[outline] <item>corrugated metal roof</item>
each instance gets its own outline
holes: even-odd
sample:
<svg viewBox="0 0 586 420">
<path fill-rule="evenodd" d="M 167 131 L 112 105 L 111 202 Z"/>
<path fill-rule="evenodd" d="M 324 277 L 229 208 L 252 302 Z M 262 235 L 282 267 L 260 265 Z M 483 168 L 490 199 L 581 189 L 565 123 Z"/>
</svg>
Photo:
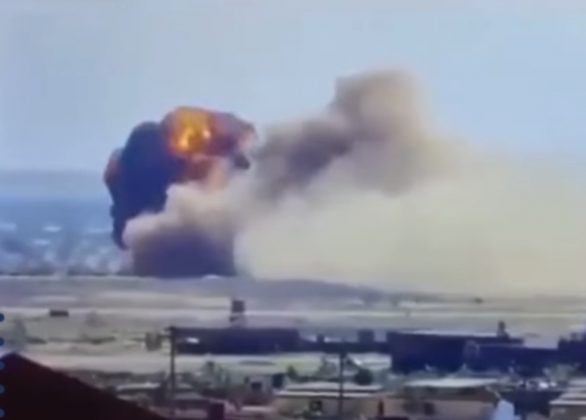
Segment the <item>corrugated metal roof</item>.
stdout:
<svg viewBox="0 0 586 420">
<path fill-rule="evenodd" d="M 582 386 L 586 387 L 586 378 L 580 377 L 582 378 L 577 378 L 571 379 L 569 383 L 571 387 L 572 386 Z"/>
<path fill-rule="evenodd" d="M 311 391 L 282 391 L 277 394 L 277 398 L 327 398 L 338 399 L 340 395 L 340 392 L 326 391 L 328 392 L 320 391 L 313 392 Z M 344 398 L 353 399 L 365 399 L 380 394 L 377 392 L 370 393 L 366 393 L 348 392 L 344 391 L 343 394 Z"/>
<path fill-rule="evenodd" d="M 462 337 L 477 337 L 481 338 L 488 337 L 495 337 L 497 336 L 495 332 L 464 331 L 462 330 L 429 330 L 424 329 L 420 330 L 406 331 L 407 334 L 420 335 L 429 335 L 433 336 L 435 335 L 439 336 Z M 400 333 L 405 334 L 405 331 Z"/>
<path fill-rule="evenodd" d="M 582 392 L 574 392 L 571 391 L 564 393 L 559 397 L 558 396 L 558 400 L 582 400 L 586 401 L 586 393 Z"/>
<path fill-rule="evenodd" d="M 550 402 L 550 406 L 554 407 L 555 406 L 586 406 L 586 400 L 579 400 L 567 399 L 569 400 L 561 399 L 557 399 Z"/>
<path fill-rule="evenodd" d="M 283 391 L 308 392 L 324 392 L 333 391 L 338 392 L 340 385 L 336 382 L 306 382 L 308 383 L 291 384 Z M 360 385 L 353 383 L 344 383 L 344 390 L 349 392 L 364 393 L 368 393 L 379 392 L 383 390 L 383 387 L 379 385 Z"/>
<path fill-rule="evenodd" d="M 460 378 L 454 377 L 452 378 L 422 379 L 420 379 L 409 381 L 404 385 L 407 387 L 412 387 L 449 388 L 466 388 L 485 387 L 494 385 L 498 383 L 498 379 L 484 378 Z"/>
</svg>

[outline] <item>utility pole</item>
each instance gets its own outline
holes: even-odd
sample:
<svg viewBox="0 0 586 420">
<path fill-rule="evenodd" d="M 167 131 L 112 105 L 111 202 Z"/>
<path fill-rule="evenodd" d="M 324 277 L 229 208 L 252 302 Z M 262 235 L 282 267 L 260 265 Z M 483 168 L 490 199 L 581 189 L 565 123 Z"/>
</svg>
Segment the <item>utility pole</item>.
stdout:
<svg viewBox="0 0 586 420">
<path fill-rule="evenodd" d="M 339 353 L 339 384 L 338 407 L 338 419 L 342 420 L 343 416 L 344 406 L 344 371 L 346 359 L 346 349 L 345 342 L 343 339 L 340 344 Z"/>
<path fill-rule="evenodd" d="M 529 408 L 528 400 L 529 400 L 528 382 L 526 377 L 523 377 L 522 385 L 521 398 L 521 407 L 520 420 L 527 420 Z"/>
<path fill-rule="evenodd" d="M 170 351 L 170 366 L 169 389 L 169 397 L 170 419 L 174 420 L 176 416 L 175 396 L 176 392 L 176 329 L 172 325 L 169 329 Z"/>
</svg>

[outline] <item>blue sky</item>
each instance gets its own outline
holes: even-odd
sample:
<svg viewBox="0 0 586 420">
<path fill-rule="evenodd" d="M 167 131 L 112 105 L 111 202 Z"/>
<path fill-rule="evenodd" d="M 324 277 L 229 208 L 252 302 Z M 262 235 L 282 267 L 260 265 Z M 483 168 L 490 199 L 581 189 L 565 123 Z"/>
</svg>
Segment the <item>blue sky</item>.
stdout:
<svg viewBox="0 0 586 420">
<path fill-rule="evenodd" d="M 360 71 L 396 67 L 412 72 L 420 81 L 437 125 L 474 143 L 508 149 L 528 156 L 550 154 L 586 157 L 586 2 L 566 0 L 539 1 L 345 0 L 70 0 L 1 0 L 0 5 L 0 168 L 69 169 L 100 170 L 113 147 L 122 144 L 133 125 L 142 120 L 156 118 L 178 104 L 204 105 L 234 111 L 260 124 L 313 112 L 329 100 L 336 77 Z"/>
</svg>

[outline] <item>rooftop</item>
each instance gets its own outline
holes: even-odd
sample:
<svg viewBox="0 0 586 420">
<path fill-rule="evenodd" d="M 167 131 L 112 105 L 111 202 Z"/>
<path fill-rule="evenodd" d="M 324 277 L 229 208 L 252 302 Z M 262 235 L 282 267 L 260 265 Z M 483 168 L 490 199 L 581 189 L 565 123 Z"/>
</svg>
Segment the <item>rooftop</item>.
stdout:
<svg viewBox="0 0 586 420">
<path fill-rule="evenodd" d="M 492 386 L 498 383 L 498 379 L 486 378 L 473 378 L 445 377 L 447 378 L 427 379 L 420 379 L 408 381 L 405 387 L 415 388 L 413 387 L 422 388 L 448 388 L 452 389 L 465 388 L 478 388 Z"/>
<path fill-rule="evenodd" d="M 116 391 L 119 392 L 144 391 L 152 391 L 157 390 L 161 387 L 161 383 L 151 382 L 146 382 L 142 383 L 129 383 L 116 386 Z"/>
<path fill-rule="evenodd" d="M 416 329 L 414 330 L 402 331 L 398 332 L 402 334 L 425 335 L 435 336 L 458 337 L 487 338 L 494 338 L 498 337 L 496 330 L 494 331 L 484 331 L 462 330 L 442 330 Z M 510 335 L 511 338 L 515 338 L 514 336 Z"/>
<path fill-rule="evenodd" d="M 577 400 L 573 399 L 568 399 L 561 398 L 554 400 L 549 404 L 553 407 L 558 406 L 572 406 L 576 407 L 578 406 L 582 407 L 586 407 L 586 400 L 582 399 Z"/>
<path fill-rule="evenodd" d="M 163 420 L 163 418 L 87 384 L 69 376 L 33 362 L 16 354 L 4 354 L 1 359 L 5 363 L 5 368 L 0 370 L 0 381 L 10 392 L 0 396 L 0 402 L 10 419 L 17 420 L 40 419 L 49 417 L 58 419 L 117 420 L 129 419 L 144 420 Z M 28 398 L 18 398 L 24 394 Z"/>
<path fill-rule="evenodd" d="M 340 395 L 339 391 L 316 392 L 314 391 L 289 391 L 285 390 L 278 393 L 276 397 L 285 398 L 313 398 L 317 397 L 324 398 L 338 399 Z M 369 393 L 355 392 L 348 392 L 344 391 L 343 395 L 345 399 L 362 399 L 371 397 L 373 395 L 378 395 L 378 392 Z"/>
<path fill-rule="evenodd" d="M 558 399 L 559 400 L 581 400 L 586 401 L 586 393 L 582 391 L 569 390 L 569 391 L 562 394 Z"/>
<path fill-rule="evenodd" d="M 333 392 L 338 393 L 340 386 L 337 382 L 309 382 L 303 383 L 289 385 L 283 392 L 295 392 L 299 393 L 308 392 L 322 393 Z M 344 393 L 352 393 L 369 394 L 383 391 L 383 387 L 378 385 L 359 385 L 352 383 L 345 383 L 343 387 L 344 389 Z"/>
<path fill-rule="evenodd" d="M 586 387 L 586 378 L 582 377 L 578 378 L 575 378 L 571 379 L 570 384 L 571 387 L 575 387 L 573 386 L 580 387 Z"/>
</svg>

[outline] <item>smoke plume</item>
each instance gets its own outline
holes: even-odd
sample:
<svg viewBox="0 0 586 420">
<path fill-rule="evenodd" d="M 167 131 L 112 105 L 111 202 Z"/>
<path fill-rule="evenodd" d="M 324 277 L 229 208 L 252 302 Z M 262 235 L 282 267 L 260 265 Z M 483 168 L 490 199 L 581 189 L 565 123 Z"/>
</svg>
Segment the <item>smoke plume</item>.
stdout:
<svg viewBox="0 0 586 420">
<path fill-rule="evenodd" d="M 235 224 L 236 218 L 230 214 L 230 208 L 236 208 L 235 203 L 229 203 L 230 195 L 219 192 L 203 192 L 198 185 L 193 183 L 182 185 L 172 185 L 169 189 L 166 208 L 159 214 L 146 214 L 130 221 L 124 235 L 125 242 L 133 252 L 137 275 L 156 275 L 172 277 L 204 276 L 210 274 L 218 274 L 229 276 L 236 275 L 233 251 L 233 239 L 237 228 Z"/>
<path fill-rule="evenodd" d="M 195 108 L 178 108 L 164 117 L 160 123 L 150 122 L 141 124 L 132 131 L 123 149 L 113 152 L 106 168 L 104 177 L 112 199 L 113 238 L 120 247 L 129 247 L 133 258 L 134 270 L 137 274 L 165 277 L 199 276 L 207 274 L 234 275 L 233 234 L 229 220 L 224 217 L 223 205 L 217 205 L 212 197 L 217 197 L 230 171 L 248 169 L 249 163 L 241 150 L 251 130 L 251 126 L 232 115 Z M 194 186 L 185 199 L 184 190 L 193 182 Z"/>
<path fill-rule="evenodd" d="M 341 79 L 337 83 L 335 96 L 322 114 L 302 121 L 274 126 L 268 132 L 266 145 L 255 155 L 259 182 L 263 191 L 270 197 L 280 197 L 292 191 L 302 192 L 327 179 L 339 177 L 337 184 L 358 183 L 360 187 L 380 189 L 389 194 L 396 194 L 413 186 L 422 180 L 444 170 L 447 158 L 451 158 L 447 144 L 442 144 L 428 126 L 428 122 L 422 110 L 414 83 L 407 75 L 396 73 L 375 73 Z"/>
<path fill-rule="evenodd" d="M 449 292 L 478 293 L 548 292 L 568 288 L 583 290 L 583 257 L 586 250 L 586 223 L 582 222 L 586 209 L 586 189 L 581 181 L 550 162 L 523 162 L 495 151 L 479 150 L 441 134 L 429 117 L 413 79 L 399 72 L 377 72 L 339 79 L 333 98 L 320 114 L 298 121 L 277 124 L 266 131 L 264 140 L 251 155 L 251 171 L 233 176 L 228 187 L 212 193 L 203 191 L 197 182 L 171 186 L 162 211 L 133 218 L 125 232 L 126 242 L 135 255 L 147 254 L 152 264 L 201 254 L 200 235 L 219 248 L 233 243 L 232 251 L 212 252 L 226 257 L 223 263 L 234 272 L 275 279 L 307 278 L 364 284 L 386 288 Z M 177 273 L 198 275 L 210 270 L 203 266 L 203 270 Z"/>
</svg>

